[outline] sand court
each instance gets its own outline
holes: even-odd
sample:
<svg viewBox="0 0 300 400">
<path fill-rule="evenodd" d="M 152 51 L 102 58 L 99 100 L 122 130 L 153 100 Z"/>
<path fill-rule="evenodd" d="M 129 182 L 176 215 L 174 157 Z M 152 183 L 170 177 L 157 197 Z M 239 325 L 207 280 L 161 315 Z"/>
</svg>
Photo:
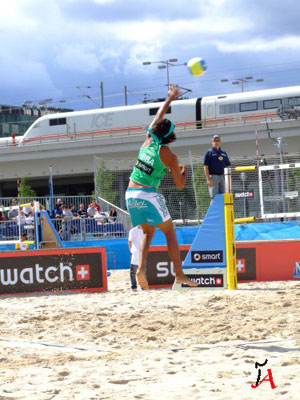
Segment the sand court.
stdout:
<svg viewBox="0 0 300 400">
<path fill-rule="evenodd" d="M 167 289 L 131 292 L 128 271 L 114 271 L 108 279 L 109 291 L 105 293 L 60 294 L 7 297 L 1 298 L 0 329 L 0 399 L 180 399 L 184 398 L 241 399 L 298 399 L 300 387 L 299 377 L 300 349 L 300 319 L 299 306 L 300 282 L 296 281 L 239 284 L 237 291 L 219 290 L 186 291 L 178 292 Z M 267 368 L 271 369 L 276 389 L 271 389 L 269 382 L 264 382 L 255 390 L 250 386 L 256 383 L 258 371 L 255 367 L 255 362 L 263 363 L 267 359 L 267 365 L 261 368 L 261 377 L 267 376 Z"/>
</svg>

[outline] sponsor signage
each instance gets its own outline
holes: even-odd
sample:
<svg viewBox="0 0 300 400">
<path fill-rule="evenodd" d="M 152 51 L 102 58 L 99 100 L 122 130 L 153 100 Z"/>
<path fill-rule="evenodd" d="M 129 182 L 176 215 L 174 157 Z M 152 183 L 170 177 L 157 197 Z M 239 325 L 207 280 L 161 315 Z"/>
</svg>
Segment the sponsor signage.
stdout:
<svg viewBox="0 0 300 400">
<path fill-rule="evenodd" d="M 39 250 L 23 252 L 4 252 L 0 254 L 0 295 L 9 294 L 20 294 L 49 291 L 102 291 L 107 290 L 106 257 L 104 248 L 92 248 L 88 249 L 69 249 Z"/>
<path fill-rule="evenodd" d="M 271 201 L 269 202 L 278 201 L 284 201 L 284 197 L 280 195 L 274 195 L 272 196 L 264 196 L 264 201 Z"/>
<path fill-rule="evenodd" d="M 170 287 L 174 283 L 174 279 L 175 275 L 173 262 L 171 260 L 167 250 L 167 246 L 154 246 L 149 249 L 146 262 L 147 274 L 147 278 L 150 289 L 152 287 L 160 288 L 165 287 Z M 188 252 L 190 245 L 180 245 L 180 256 L 182 261 L 184 260 Z"/>
<path fill-rule="evenodd" d="M 242 192 L 236 192 L 234 193 L 234 197 L 235 199 L 246 198 L 254 198 L 254 194 L 253 191 L 244 191 Z"/>
<path fill-rule="evenodd" d="M 288 191 L 290 192 L 286 192 L 284 193 L 285 197 L 285 198 L 294 199 L 292 198 L 297 198 L 298 196 L 298 191 Z"/>
<path fill-rule="evenodd" d="M 236 242 L 236 265 L 238 282 L 257 281 L 291 280 L 300 278 L 300 260 L 299 256 L 300 240 L 264 242 Z M 169 257 L 166 246 L 152 246 L 147 257 L 147 277 L 151 288 L 171 287 L 174 282 L 174 269 Z M 195 263 L 193 270 L 190 274 L 193 275 L 196 269 L 198 276 L 204 273 L 210 275 L 222 273 L 222 268 L 219 269 L 212 264 L 210 270 L 202 269 L 202 265 Z M 181 259 L 183 262 L 191 245 L 180 245 Z M 189 276 L 189 272 L 188 268 L 183 271 Z M 225 287 L 226 287 L 225 276 L 224 276 Z"/>
<path fill-rule="evenodd" d="M 223 262 L 223 251 L 221 250 L 212 250 L 210 251 L 207 250 L 203 251 L 191 251 L 191 262 L 194 263 L 218 263 Z"/>
<path fill-rule="evenodd" d="M 169 256 L 166 246 L 154 246 L 150 248 L 147 258 L 147 277 L 150 288 L 159 288 L 170 287 L 174 282 L 175 273 L 174 272 L 174 266 Z M 236 263 L 238 282 L 257 280 L 256 265 L 256 248 L 237 248 Z M 198 268 L 197 274 L 195 274 L 200 280 L 199 285 L 202 282 L 203 287 L 210 287 L 205 285 L 212 285 L 211 287 L 224 287 L 224 275 L 220 274 L 223 277 L 216 276 L 217 269 L 215 267 L 208 270 L 200 269 Z M 182 262 L 183 262 L 191 245 L 180 245 L 180 254 Z M 201 253 L 212 253 L 214 257 L 218 257 L 219 251 L 208 252 L 194 252 L 198 254 Z M 184 269 L 184 272 L 192 279 L 194 272 L 190 274 L 188 269 Z M 205 280 L 208 277 L 216 278 L 214 285 L 212 281 Z M 224 273 L 226 273 L 226 269 L 224 269 Z M 195 268 L 197 263 L 195 261 Z"/>
<path fill-rule="evenodd" d="M 196 282 L 198 283 L 198 287 L 207 288 L 216 288 L 223 287 L 224 285 L 223 274 L 212 274 L 214 273 L 206 274 L 201 273 L 199 274 L 187 274 L 187 276 L 192 280 L 190 281 Z M 188 287 L 188 285 L 183 284 L 180 286 L 184 287 Z"/>
<path fill-rule="evenodd" d="M 237 247 L 236 250 L 236 261 L 237 275 L 238 281 L 246 281 L 255 280 L 257 279 L 256 272 L 256 249 L 253 247 L 245 248 L 241 248 Z"/>
</svg>

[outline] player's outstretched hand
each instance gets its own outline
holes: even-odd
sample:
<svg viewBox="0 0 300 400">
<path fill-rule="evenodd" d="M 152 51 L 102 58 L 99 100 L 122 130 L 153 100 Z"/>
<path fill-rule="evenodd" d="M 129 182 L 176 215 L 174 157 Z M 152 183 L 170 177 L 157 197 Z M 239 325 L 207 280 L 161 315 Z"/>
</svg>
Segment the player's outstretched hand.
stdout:
<svg viewBox="0 0 300 400">
<path fill-rule="evenodd" d="M 173 99 L 176 99 L 179 95 L 180 94 L 178 86 L 174 84 L 171 84 L 169 87 L 169 97 Z"/>
</svg>

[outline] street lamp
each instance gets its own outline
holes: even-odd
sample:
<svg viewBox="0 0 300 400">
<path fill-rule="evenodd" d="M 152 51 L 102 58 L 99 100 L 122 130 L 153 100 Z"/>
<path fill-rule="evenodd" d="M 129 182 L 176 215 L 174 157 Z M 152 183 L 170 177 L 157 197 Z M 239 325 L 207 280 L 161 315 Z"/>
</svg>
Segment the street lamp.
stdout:
<svg viewBox="0 0 300 400">
<path fill-rule="evenodd" d="M 242 78 L 228 79 L 221 79 L 221 81 L 222 83 L 231 81 L 233 85 L 241 84 L 241 90 L 243 93 L 244 89 L 244 83 L 254 80 L 253 79 L 252 75 L 247 77 Z M 265 80 L 261 78 L 258 79 L 256 79 L 255 82 L 262 82 Z"/>
<path fill-rule="evenodd" d="M 170 84 L 169 81 L 169 67 L 172 66 L 180 66 L 187 65 L 187 62 L 180 64 L 173 64 L 175 63 L 179 60 L 175 58 L 172 59 L 159 61 L 146 61 L 141 64 L 146 65 L 150 65 L 155 63 L 162 64 L 164 65 L 158 65 L 157 69 L 166 69 L 167 71 L 167 83 L 168 89 Z"/>
<path fill-rule="evenodd" d="M 44 106 L 45 113 L 46 115 L 48 111 L 47 106 L 47 104 L 52 103 L 53 99 L 48 98 L 43 100 L 42 100 L 37 103 L 40 105 L 40 110 L 42 105 L 43 106 Z"/>
</svg>

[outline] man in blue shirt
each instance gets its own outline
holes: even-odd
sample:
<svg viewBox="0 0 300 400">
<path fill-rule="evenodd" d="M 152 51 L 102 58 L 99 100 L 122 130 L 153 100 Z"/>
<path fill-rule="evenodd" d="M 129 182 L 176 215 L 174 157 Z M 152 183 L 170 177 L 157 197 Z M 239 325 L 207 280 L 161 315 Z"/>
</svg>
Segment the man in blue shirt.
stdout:
<svg viewBox="0 0 300 400">
<path fill-rule="evenodd" d="M 210 197 L 213 199 L 216 194 L 220 194 L 225 192 L 225 188 L 224 169 L 231 165 L 227 153 L 221 149 L 221 140 L 219 135 L 214 135 L 212 139 L 212 146 L 205 154 L 203 163 L 204 167 L 204 171 L 209 188 Z"/>
</svg>

